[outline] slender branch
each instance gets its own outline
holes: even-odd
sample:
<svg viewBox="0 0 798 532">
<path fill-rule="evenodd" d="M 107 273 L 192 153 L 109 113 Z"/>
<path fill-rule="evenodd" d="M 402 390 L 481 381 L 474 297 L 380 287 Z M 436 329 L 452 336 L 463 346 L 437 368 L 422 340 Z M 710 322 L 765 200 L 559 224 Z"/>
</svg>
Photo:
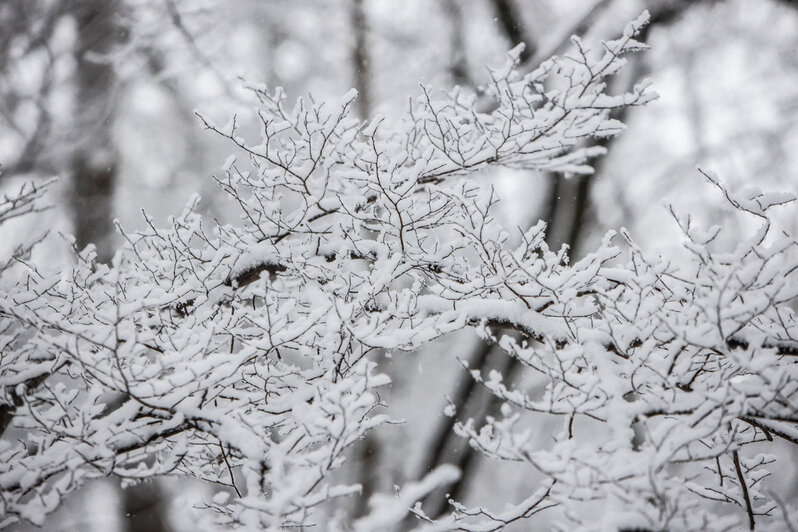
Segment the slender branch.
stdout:
<svg viewBox="0 0 798 532">
<path fill-rule="evenodd" d="M 221 440 L 218 440 L 218 442 L 221 452 L 222 457 L 230 475 L 231 484 L 237 495 L 241 499 L 242 495 L 238 488 L 236 484 L 235 478 L 230 464 L 227 458 L 227 455 L 225 451 L 224 446 Z"/>
<path fill-rule="evenodd" d="M 747 487 L 740 463 L 739 458 L 738 451 L 734 450 L 732 453 L 735 469 L 738 477 L 738 481 L 742 491 L 749 522 L 749 529 L 754 531 L 755 525 L 754 514 Z"/>
</svg>

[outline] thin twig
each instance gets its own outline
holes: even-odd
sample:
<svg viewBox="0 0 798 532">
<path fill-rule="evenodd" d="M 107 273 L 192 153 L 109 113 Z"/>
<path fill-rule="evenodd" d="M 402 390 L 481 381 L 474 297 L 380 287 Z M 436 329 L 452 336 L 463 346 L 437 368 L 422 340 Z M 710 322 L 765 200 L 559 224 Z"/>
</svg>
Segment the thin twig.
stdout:
<svg viewBox="0 0 798 532">
<path fill-rule="evenodd" d="M 753 510 L 748 491 L 739 460 L 738 451 L 734 450 L 732 453 L 734 465 L 745 502 L 747 512 L 749 521 L 749 530 L 755 530 L 755 523 Z"/>
<path fill-rule="evenodd" d="M 240 499 L 243 496 L 237 487 L 231 466 L 229 462 L 225 451 L 224 446 L 221 440 L 218 441 L 221 451 L 222 457 L 225 463 L 231 478 L 231 484 L 233 488 Z"/>
</svg>

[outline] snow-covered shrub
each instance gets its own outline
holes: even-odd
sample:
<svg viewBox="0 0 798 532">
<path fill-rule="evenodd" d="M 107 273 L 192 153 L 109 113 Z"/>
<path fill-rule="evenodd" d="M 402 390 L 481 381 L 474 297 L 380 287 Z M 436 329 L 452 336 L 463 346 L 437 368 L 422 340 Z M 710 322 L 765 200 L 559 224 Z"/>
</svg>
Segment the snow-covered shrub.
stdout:
<svg viewBox="0 0 798 532">
<path fill-rule="evenodd" d="M 353 92 L 336 104 L 301 101 L 289 109 L 281 92 L 256 89 L 263 137 L 257 146 L 240 137 L 236 127 L 205 126 L 228 138 L 239 150 L 216 180 L 241 211 L 236 225 L 211 224 L 195 212 L 196 200 L 168 225 L 132 234 L 120 229 L 127 242 L 110 265 L 96 263 L 91 247 L 78 254 L 74 268 L 59 272 L 26 261 L 3 280 L 0 311 L 2 430 L 11 436 L 0 441 L 0 526 L 24 520 L 39 524 L 65 495 L 90 479 L 112 475 L 133 482 L 164 475 L 183 475 L 223 486 L 213 500 L 201 501 L 222 523 L 254 530 L 296 526 L 384 531 L 414 512 L 418 526 L 438 530 L 494 530 L 557 506 L 563 530 L 722 530 L 752 524 L 786 527 L 792 511 L 763 482 L 775 460 L 760 443 L 781 439 L 797 444 L 798 332 L 789 304 L 795 296 L 798 259 L 792 237 L 769 234 L 768 209 L 790 199 L 780 195 L 726 193 L 730 206 L 763 220 L 762 230 L 726 254 L 711 250 L 716 231 L 702 231 L 680 218 L 691 260 L 686 263 L 645 255 L 628 235 L 608 235 L 596 251 L 570 265 L 565 250 L 549 250 L 544 241 L 544 223 L 514 236 L 492 216 L 498 199 L 480 172 L 498 166 L 573 173 L 590 172 L 589 159 L 603 153 L 590 139 L 620 133 L 622 125 L 608 116 L 613 108 L 644 104 L 653 97 L 644 82 L 627 94 L 607 95 L 604 81 L 624 66 L 623 54 L 643 48 L 633 37 L 646 21 L 642 16 L 617 39 L 591 52 L 578 41 L 571 57 L 550 59 L 528 75 L 515 71 L 516 52 L 485 89 L 493 111 L 479 112 L 474 94 L 422 91 L 398 126 L 349 118 Z M 473 376 L 503 401 L 502 416 L 479 428 L 468 422 L 455 429 L 489 457 L 517 462 L 546 476 L 538 491 L 498 512 L 452 504 L 451 514 L 433 521 L 414 503 L 456 477 L 457 471 L 445 466 L 397 493 L 375 495 L 369 516 L 332 526 L 326 502 L 359 493 L 359 487 L 329 481 L 352 444 L 387 421 L 378 393 L 390 380 L 376 371 L 374 359 L 384 351 L 412 351 L 441 336 L 466 328 L 474 329 L 547 380 L 540 397 L 505 386 L 499 373 Z M 533 445 L 527 416 L 557 416 L 563 429 L 543 448 Z"/>
</svg>

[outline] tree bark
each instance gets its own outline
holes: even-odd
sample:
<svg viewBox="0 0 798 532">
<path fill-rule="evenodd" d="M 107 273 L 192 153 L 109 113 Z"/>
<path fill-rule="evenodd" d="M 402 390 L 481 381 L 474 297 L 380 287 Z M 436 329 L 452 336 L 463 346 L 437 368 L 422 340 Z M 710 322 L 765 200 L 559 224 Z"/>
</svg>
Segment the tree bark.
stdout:
<svg viewBox="0 0 798 532">
<path fill-rule="evenodd" d="M 71 209 L 77 248 L 81 250 L 90 243 L 96 245 L 97 262 L 108 263 L 113 255 L 114 227 L 113 223 L 114 195 L 116 187 L 119 161 L 113 138 L 113 121 L 118 102 L 118 79 L 109 55 L 126 40 L 126 30 L 119 20 L 124 4 L 119 0 L 74 0 L 72 13 L 77 23 L 75 135 L 76 143 L 70 162 L 70 187 L 69 202 Z M 144 483 L 121 490 L 123 513 L 123 529 L 128 532 L 166 532 L 168 528 L 163 509 L 163 501 L 157 483 Z"/>
<path fill-rule="evenodd" d="M 118 20 L 122 3 L 118 0 L 74 0 L 72 12 L 77 22 L 75 136 L 76 142 L 70 162 L 70 185 L 69 203 L 72 210 L 73 228 L 78 250 L 93 242 L 97 248 L 97 261 L 108 262 L 112 256 L 113 226 L 113 203 L 118 167 L 118 155 L 113 142 L 113 117 L 117 101 L 117 79 L 113 65 L 108 60 L 108 56 L 125 38 L 125 30 Z"/>
<path fill-rule="evenodd" d="M 536 54 L 536 44 L 527 32 L 521 16 L 512 0 L 492 0 L 492 4 L 503 32 L 513 48 L 520 43 L 524 43 L 525 47 L 519 56 L 520 63 L 525 63 Z"/>
<path fill-rule="evenodd" d="M 352 81 L 358 93 L 358 97 L 356 101 L 356 109 L 358 116 L 362 121 L 370 118 L 372 101 L 371 96 L 371 77 L 368 44 L 368 24 L 365 8 L 365 0 L 350 0 L 350 20 L 351 28 L 354 39 L 351 50 Z M 381 488 L 381 472 L 386 465 L 383 461 L 382 443 L 376 435 L 368 434 L 356 447 L 354 453 L 356 457 L 358 469 L 356 474 L 361 487 L 361 496 L 358 500 L 353 511 L 353 517 L 360 517 L 367 514 L 369 510 L 369 498 Z"/>
<path fill-rule="evenodd" d="M 351 58 L 353 69 L 355 87 L 358 91 L 357 107 L 360 118 L 365 120 L 370 116 L 371 108 L 370 80 L 368 50 L 367 35 L 368 29 L 364 4 L 365 0 L 351 0 L 350 18 L 354 41 Z"/>
</svg>

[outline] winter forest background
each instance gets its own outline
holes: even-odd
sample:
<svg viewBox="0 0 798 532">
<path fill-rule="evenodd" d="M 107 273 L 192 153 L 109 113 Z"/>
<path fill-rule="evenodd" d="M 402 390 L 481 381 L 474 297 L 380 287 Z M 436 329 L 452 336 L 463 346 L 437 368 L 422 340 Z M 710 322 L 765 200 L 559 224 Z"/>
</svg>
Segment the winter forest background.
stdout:
<svg viewBox="0 0 798 532">
<path fill-rule="evenodd" d="M 175 531 L 246 529 L 371 530 L 791 530 L 798 529 L 798 330 L 791 314 L 796 307 L 796 205 L 788 202 L 798 185 L 798 6 L 789 0 L 6 0 L 0 3 L 0 225 L 0 526 L 10 530 Z"/>
</svg>

